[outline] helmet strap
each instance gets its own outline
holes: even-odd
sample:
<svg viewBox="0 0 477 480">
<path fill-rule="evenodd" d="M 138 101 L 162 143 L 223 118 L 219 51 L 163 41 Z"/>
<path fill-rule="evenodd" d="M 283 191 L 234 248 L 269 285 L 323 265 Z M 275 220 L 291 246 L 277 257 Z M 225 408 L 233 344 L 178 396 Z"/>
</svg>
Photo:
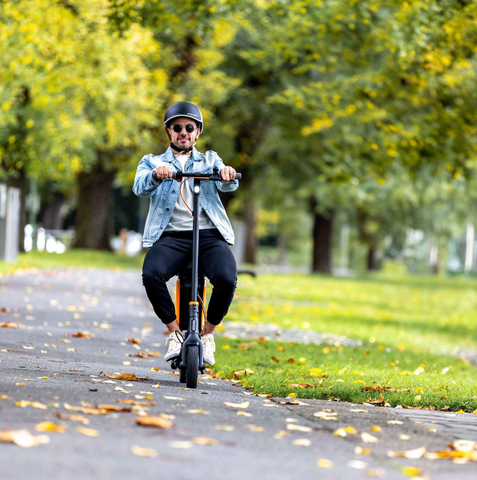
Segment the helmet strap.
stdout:
<svg viewBox="0 0 477 480">
<path fill-rule="evenodd" d="M 181 155 L 186 154 L 191 152 L 193 148 L 193 146 L 192 146 L 187 149 L 182 149 L 174 144 L 175 143 L 171 142 L 170 145 L 171 148 L 176 151 L 180 153 L 177 154 Z"/>
</svg>

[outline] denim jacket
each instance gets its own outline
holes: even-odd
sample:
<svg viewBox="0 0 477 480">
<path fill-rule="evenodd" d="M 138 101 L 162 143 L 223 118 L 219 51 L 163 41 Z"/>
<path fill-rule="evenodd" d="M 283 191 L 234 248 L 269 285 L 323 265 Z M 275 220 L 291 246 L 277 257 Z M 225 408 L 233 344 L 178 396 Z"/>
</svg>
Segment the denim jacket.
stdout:
<svg viewBox="0 0 477 480">
<path fill-rule="evenodd" d="M 150 204 L 143 236 L 143 247 L 150 247 L 159 239 L 169 222 L 176 204 L 179 193 L 179 183 L 174 179 L 154 181 L 152 171 L 160 162 L 169 163 L 174 171 L 182 172 L 181 165 L 175 158 L 170 146 L 165 153 L 161 155 L 148 154 L 141 159 L 138 165 L 134 181 L 133 192 L 138 196 L 150 197 Z M 232 227 L 217 191 L 230 192 L 238 188 L 238 180 L 233 180 L 225 183 L 218 181 L 214 182 L 208 181 L 201 182 L 201 191 L 199 197 L 199 203 L 228 244 L 234 244 L 235 239 Z M 210 150 L 205 153 L 200 153 L 194 147 L 190 158 L 186 163 L 185 172 L 193 172 L 212 173 L 214 166 L 221 170 L 225 165 L 216 152 Z M 187 181 L 192 185 L 193 179 Z"/>
</svg>

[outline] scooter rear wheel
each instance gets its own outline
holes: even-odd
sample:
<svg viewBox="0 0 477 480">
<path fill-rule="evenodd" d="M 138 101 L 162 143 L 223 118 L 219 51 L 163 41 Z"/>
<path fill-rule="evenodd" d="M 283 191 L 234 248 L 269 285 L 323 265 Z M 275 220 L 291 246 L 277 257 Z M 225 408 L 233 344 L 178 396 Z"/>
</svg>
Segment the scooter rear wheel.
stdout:
<svg viewBox="0 0 477 480">
<path fill-rule="evenodd" d="M 186 386 L 189 388 L 196 388 L 197 386 L 198 377 L 199 355 L 199 351 L 198 346 L 191 346 L 187 348 L 186 363 L 187 361 L 186 368 Z"/>
</svg>

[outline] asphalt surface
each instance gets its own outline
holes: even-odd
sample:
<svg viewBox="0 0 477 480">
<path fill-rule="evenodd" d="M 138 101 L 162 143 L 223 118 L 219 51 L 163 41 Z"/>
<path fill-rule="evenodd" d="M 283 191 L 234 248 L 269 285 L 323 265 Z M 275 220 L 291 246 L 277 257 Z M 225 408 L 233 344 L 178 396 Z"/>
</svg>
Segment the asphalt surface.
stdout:
<svg viewBox="0 0 477 480">
<path fill-rule="evenodd" d="M 201 377 L 197 390 L 184 388 L 162 357 L 142 358 L 127 355 L 154 352 L 164 355 L 164 328 L 154 315 L 145 296 L 139 271 L 65 270 L 61 271 L 26 271 L 0 278 L 0 323 L 13 322 L 19 324 L 17 328 L 0 328 L 0 431 L 26 429 L 35 435 L 48 435 L 50 443 L 28 448 L 0 442 L 0 479 L 120 479 L 149 478 L 184 479 L 242 479 L 248 477 L 267 479 L 319 478 L 332 479 L 377 477 L 387 479 L 410 478 L 401 472 L 404 467 L 419 467 L 423 477 L 434 479 L 476 479 L 477 463 L 458 465 L 449 460 L 389 458 L 388 450 L 408 450 L 424 446 L 430 451 L 442 451 L 460 432 L 450 432 L 437 426 L 430 433 L 429 426 L 388 409 L 345 403 L 306 400 L 304 405 L 281 404 L 286 399 L 270 399 L 252 395 L 239 385 L 214 378 L 209 374 Z M 119 399 L 155 403 L 147 406 L 136 406 L 135 411 L 94 415 L 67 410 L 72 406 L 123 405 Z M 173 426 L 167 429 L 139 426 L 135 421 L 142 416 L 163 414 L 173 421 Z M 68 426 L 64 432 L 36 432 L 34 426 L 45 420 Z M 150 379 L 143 382 L 116 380 L 99 375 L 102 371 L 109 375 L 126 372 Z M 89 420 L 88 426 L 69 420 L 58 420 L 56 413 L 81 415 Z M 339 420 L 325 421 L 312 414 L 330 408 Z M 337 428 L 351 426 L 357 430 L 343 438 L 332 434 Z M 365 444 L 360 436 L 364 431 L 378 438 L 377 443 Z M 153 457 L 137 456 L 135 447 L 152 449 Z M 97 436 L 85 436 L 77 427 L 95 430 Z M 88 332 L 92 339 L 67 336 L 78 332 Z M 247 408 L 229 407 L 224 402 L 239 404 L 249 402 Z M 372 452 L 367 455 L 356 453 L 356 448 L 367 448 Z M 213 445 L 201 445 L 197 437 L 204 438 Z M 141 340 L 140 345 L 129 342 L 130 337 Z M 380 432 L 372 431 L 374 425 L 383 427 Z M 39 407 L 25 402 L 39 402 L 44 408 Z M 401 440 L 399 435 L 407 435 L 411 439 Z M 23 400 L 24 407 L 16 405 Z"/>
</svg>

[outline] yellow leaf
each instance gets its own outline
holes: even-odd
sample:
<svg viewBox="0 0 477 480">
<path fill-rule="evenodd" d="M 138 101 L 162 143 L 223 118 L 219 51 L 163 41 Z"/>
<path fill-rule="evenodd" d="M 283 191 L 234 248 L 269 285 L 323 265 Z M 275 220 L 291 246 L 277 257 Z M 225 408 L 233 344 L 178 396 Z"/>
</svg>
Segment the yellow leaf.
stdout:
<svg viewBox="0 0 477 480">
<path fill-rule="evenodd" d="M 287 396 L 292 398 L 296 398 L 296 394 L 293 392 L 292 392 L 287 395 Z"/>
<path fill-rule="evenodd" d="M 99 432 L 96 430 L 88 428 L 82 427 L 76 427 L 75 431 L 84 435 L 92 437 L 97 437 L 99 436 Z"/>
<path fill-rule="evenodd" d="M 194 437 L 192 440 L 195 444 L 205 446 L 215 446 L 219 444 L 219 443 L 217 440 L 205 437 Z"/>
<path fill-rule="evenodd" d="M 251 431 L 257 432 L 261 432 L 265 430 L 264 429 L 263 427 L 249 424 L 245 426 Z"/>
<path fill-rule="evenodd" d="M 324 468 L 329 469 L 333 467 L 333 462 L 329 460 L 325 459 L 322 458 L 317 461 L 317 466 L 320 468 Z"/>
<path fill-rule="evenodd" d="M 237 415 L 240 416 L 252 417 L 253 415 L 251 413 L 244 411 L 237 411 Z"/>
<path fill-rule="evenodd" d="M 410 476 L 418 476 L 422 475 L 423 472 L 424 474 L 424 470 L 420 468 L 416 467 L 406 467 L 402 469 L 402 471 L 403 473 Z"/>
<path fill-rule="evenodd" d="M 64 424 L 60 425 L 56 425 L 56 424 L 50 421 L 46 421 L 40 423 L 35 426 L 35 430 L 40 431 L 47 431 L 63 433 L 66 429 L 68 427 Z"/>
<path fill-rule="evenodd" d="M 357 432 L 357 431 L 354 427 L 348 426 L 349 427 L 345 427 L 344 429 L 347 433 L 352 434 L 356 434 Z"/>
<path fill-rule="evenodd" d="M 132 453 L 133 453 L 138 456 L 155 458 L 158 454 L 156 450 L 151 448 L 142 448 L 138 446 L 133 446 L 131 449 Z"/>
<path fill-rule="evenodd" d="M 90 423 L 89 419 L 80 415 L 74 415 L 62 414 L 58 412 L 54 415 L 58 418 L 66 420 L 76 421 L 81 423 L 87 425 Z"/>
<path fill-rule="evenodd" d="M 361 437 L 364 443 L 377 443 L 379 439 L 365 432 L 363 432 L 362 434 L 361 432 Z"/>
<path fill-rule="evenodd" d="M 382 430 L 382 428 L 380 426 L 374 425 L 371 429 L 372 432 L 381 432 Z"/>
<path fill-rule="evenodd" d="M 28 430 L 3 430 L 0 434 L 0 442 L 13 443 L 21 447 L 27 448 L 43 444 L 47 444 L 50 440 L 47 435 L 32 436 Z"/>
<path fill-rule="evenodd" d="M 230 348 L 230 346 L 228 345 L 223 345 L 221 348 L 224 350 L 229 350 Z"/>
<path fill-rule="evenodd" d="M 244 401 L 246 402 L 238 403 L 224 402 L 226 406 L 233 408 L 241 409 L 245 409 L 249 407 L 250 406 L 250 402 L 248 401 Z"/>
<path fill-rule="evenodd" d="M 234 426 L 224 425 L 216 425 L 215 428 L 217 430 L 230 431 L 234 431 L 235 429 L 235 427 Z"/>
<path fill-rule="evenodd" d="M 303 446 L 307 447 L 311 446 L 312 443 L 311 440 L 310 440 L 306 438 L 300 438 L 292 441 L 292 445 L 297 446 Z"/>
<path fill-rule="evenodd" d="M 426 447 L 422 447 L 411 450 L 405 451 L 388 451 L 388 456 L 392 458 L 402 457 L 412 459 L 416 459 L 420 458 L 424 455 L 426 451 Z"/>
<path fill-rule="evenodd" d="M 136 424 L 143 426 L 148 426 L 166 429 L 170 428 L 175 424 L 171 421 L 161 417 L 151 416 L 140 417 L 136 418 Z"/>
<path fill-rule="evenodd" d="M 198 409 L 200 410 L 187 410 L 187 413 L 198 414 L 199 414 L 209 415 L 209 412 L 202 410 Z"/>
<path fill-rule="evenodd" d="M 298 425 L 293 423 L 287 424 L 287 430 L 306 432 L 310 432 L 313 431 L 313 428 L 305 426 Z"/>
</svg>

